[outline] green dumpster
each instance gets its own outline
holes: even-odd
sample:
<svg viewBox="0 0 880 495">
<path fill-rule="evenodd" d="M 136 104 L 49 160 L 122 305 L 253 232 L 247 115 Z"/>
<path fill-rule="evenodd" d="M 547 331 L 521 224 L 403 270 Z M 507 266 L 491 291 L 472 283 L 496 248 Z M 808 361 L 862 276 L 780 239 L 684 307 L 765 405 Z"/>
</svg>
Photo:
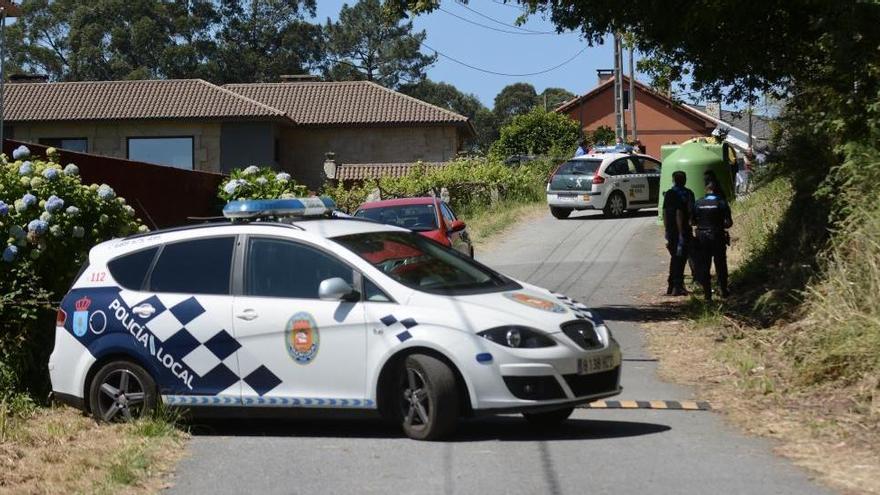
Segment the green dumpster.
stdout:
<svg viewBox="0 0 880 495">
<path fill-rule="evenodd" d="M 700 140 L 696 140 L 679 145 L 662 145 L 661 150 L 662 167 L 661 174 L 660 189 L 661 193 L 658 206 L 658 215 L 661 223 L 663 216 L 663 193 L 673 187 L 672 174 L 680 170 L 687 174 L 686 186 L 693 191 L 697 200 L 705 195 L 704 184 L 704 173 L 708 170 L 712 170 L 718 179 L 725 196 L 730 202 L 735 200 L 731 160 L 735 160 L 735 154 L 727 143 L 719 144 L 708 143 Z"/>
</svg>

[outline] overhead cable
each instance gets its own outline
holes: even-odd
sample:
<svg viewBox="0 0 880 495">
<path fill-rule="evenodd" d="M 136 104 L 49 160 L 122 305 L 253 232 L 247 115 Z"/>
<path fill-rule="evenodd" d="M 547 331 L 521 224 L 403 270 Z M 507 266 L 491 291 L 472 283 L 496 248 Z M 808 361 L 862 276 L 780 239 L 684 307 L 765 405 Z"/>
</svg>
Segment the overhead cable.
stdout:
<svg viewBox="0 0 880 495">
<path fill-rule="evenodd" d="M 517 31 L 498 28 L 477 22 L 449 11 L 441 7 L 438 7 L 439 10 L 462 21 L 466 22 L 473 25 L 494 31 L 508 34 L 521 35 L 557 35 L 560 34 L 555 32 L 523 31 Z"/>
<path fill-rule="evenodd" d="M 539 71 L 524 73 L 509 73 L 494 71 L 488 69 L 484 69 L 467 63 L 445 54 L 429 46 L 423 42 L 419 42 L 422 46 L 438 55 L 455 63 L 474 70 L 485 73 L 495 75 L 513 77 L 521 77 L 538 75 L 550 72 L 562 67 L 571 62 L 580 55 L 585 52 L 588 47 L 586 46 L 571 57 L 556 65 Z"/>
<path fill-rule="evenodd" d="M 534 34 L 562 34 L 555 31 L 539 31 L 526 28 L 513 24 L 509 24 L 482 13 L 470 7 L 461 1 L 455 2 L 461 7 L 481 17 L 503 26 L 508 27 L 512 27 L 515 29 Z"/>
</svg>

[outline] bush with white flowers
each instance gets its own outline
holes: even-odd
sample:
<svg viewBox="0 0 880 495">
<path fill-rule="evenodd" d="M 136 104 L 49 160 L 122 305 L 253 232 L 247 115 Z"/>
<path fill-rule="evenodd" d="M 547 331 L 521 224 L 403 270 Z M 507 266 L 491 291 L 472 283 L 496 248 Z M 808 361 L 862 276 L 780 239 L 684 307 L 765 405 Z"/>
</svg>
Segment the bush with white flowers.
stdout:
<svg viewBox="0 0 880 495">
<path fill-rule="evenodd" d="M 19 370 L 15 374 L 28 380 L 42 378 L 45 360 L 39 360 L 41 368 L 37 370 L 25 369 L 13 364 L 23 355 L 23 366 L 37 356 L 44 357 L 37 345 L 51 349 L 51 318 L 57 301 L 63 296 L 93 245 L 112 238 L 124 236 L 146 229 L 135 216 L 134 210 L 107 185 L 84 185 L 81 181 L 78 168 L 71 164 L 63 167 L 56 162 L 56 151 L 50 148 L 46 157 L 36 157 L 23 145 L 13 152 L 14 162 L 0 154 L 0 368 Z M 20 384 L 0 384 L 17 388 Z M 37 375 L 27 379 L 28 373 Z"/>
<path fill-rule="evenodd" d="M 281 199 L 305 196 L 307 192 L 306 186 L 299 184 L 286 172 L 280 172 L 269 167 L 250 166 L 246 168 L 234 170 L 227 181 L 221 184 L 218 195 L 223 201 L 228 201 L 244 199 Z"/>
</svg>

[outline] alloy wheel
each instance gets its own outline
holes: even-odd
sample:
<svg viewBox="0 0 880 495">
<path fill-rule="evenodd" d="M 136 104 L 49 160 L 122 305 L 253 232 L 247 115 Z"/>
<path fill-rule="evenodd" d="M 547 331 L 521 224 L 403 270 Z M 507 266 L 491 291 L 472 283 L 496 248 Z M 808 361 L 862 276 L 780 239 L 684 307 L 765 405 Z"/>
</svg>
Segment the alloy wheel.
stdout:
<svg viewBox="0 0 880 495">
<path fill-rule="evenodd" d="M 619 194 L 615 194 L 611 199 L 610 197 L 611 205 L 611 212 L 613 216 L 621 216 L 624 212 L 624 200 Z"/>
<path fill-rule="evenodd" d="M 112 421 L 121 419 L 128 421 L 140 415 L 143 409 L 145 398 L 144 386 L 135 374 L 128 370 L 119 369 L 113 371 L 106 376 L 100 386 L 98 402 L 99 414 L 104 421 Z"/>
<path fill-rule="evenodd" d="M 430 422 L 431 403 L 425 379 L 421 372 L 408 366 L 406 369 L 406 381 L 402 395 L 401 409 L 404 415 L 404 424 L 409 427 L 414 428 L 424 428 L 429 426 Z"/>
</svg>

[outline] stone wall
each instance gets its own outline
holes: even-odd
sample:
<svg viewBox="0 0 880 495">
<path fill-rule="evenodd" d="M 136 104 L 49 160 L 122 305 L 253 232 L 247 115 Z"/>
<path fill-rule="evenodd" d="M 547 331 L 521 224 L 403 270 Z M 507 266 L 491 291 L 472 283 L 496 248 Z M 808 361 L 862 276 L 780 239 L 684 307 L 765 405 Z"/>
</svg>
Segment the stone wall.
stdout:
<svg viewBox="0 0 880 495">
<path fill-rule="evenodd" d="M 221 172 L 221 124 L 217 122 L 132 121 L 116 121 L 114 122 L 64 122 L 12 123 L 13 139 L 20 141 L 38 143 L 40 138 L 86 138 L 88 142 L 88 153 L 121 158 L 127 158 L 127 137 L 193 137 L 194 153 L 193 165 L 195 170 L 214 172 Z"/>
<path fill-rule="evenodd" d="M 421 161 L 441 162 L 454 159 L 461 146 L 461 138 L 458 128 L 451 126 L 351 128 L 316 128 L 290 127 L 282 130 L 281 147 L 281 167 L 292 174 L 297 180 L 316 190 L 322 183 L 323 163 L 327 152 L 334 152 L 338 163 L 399 163 Z"/>
</svg>

